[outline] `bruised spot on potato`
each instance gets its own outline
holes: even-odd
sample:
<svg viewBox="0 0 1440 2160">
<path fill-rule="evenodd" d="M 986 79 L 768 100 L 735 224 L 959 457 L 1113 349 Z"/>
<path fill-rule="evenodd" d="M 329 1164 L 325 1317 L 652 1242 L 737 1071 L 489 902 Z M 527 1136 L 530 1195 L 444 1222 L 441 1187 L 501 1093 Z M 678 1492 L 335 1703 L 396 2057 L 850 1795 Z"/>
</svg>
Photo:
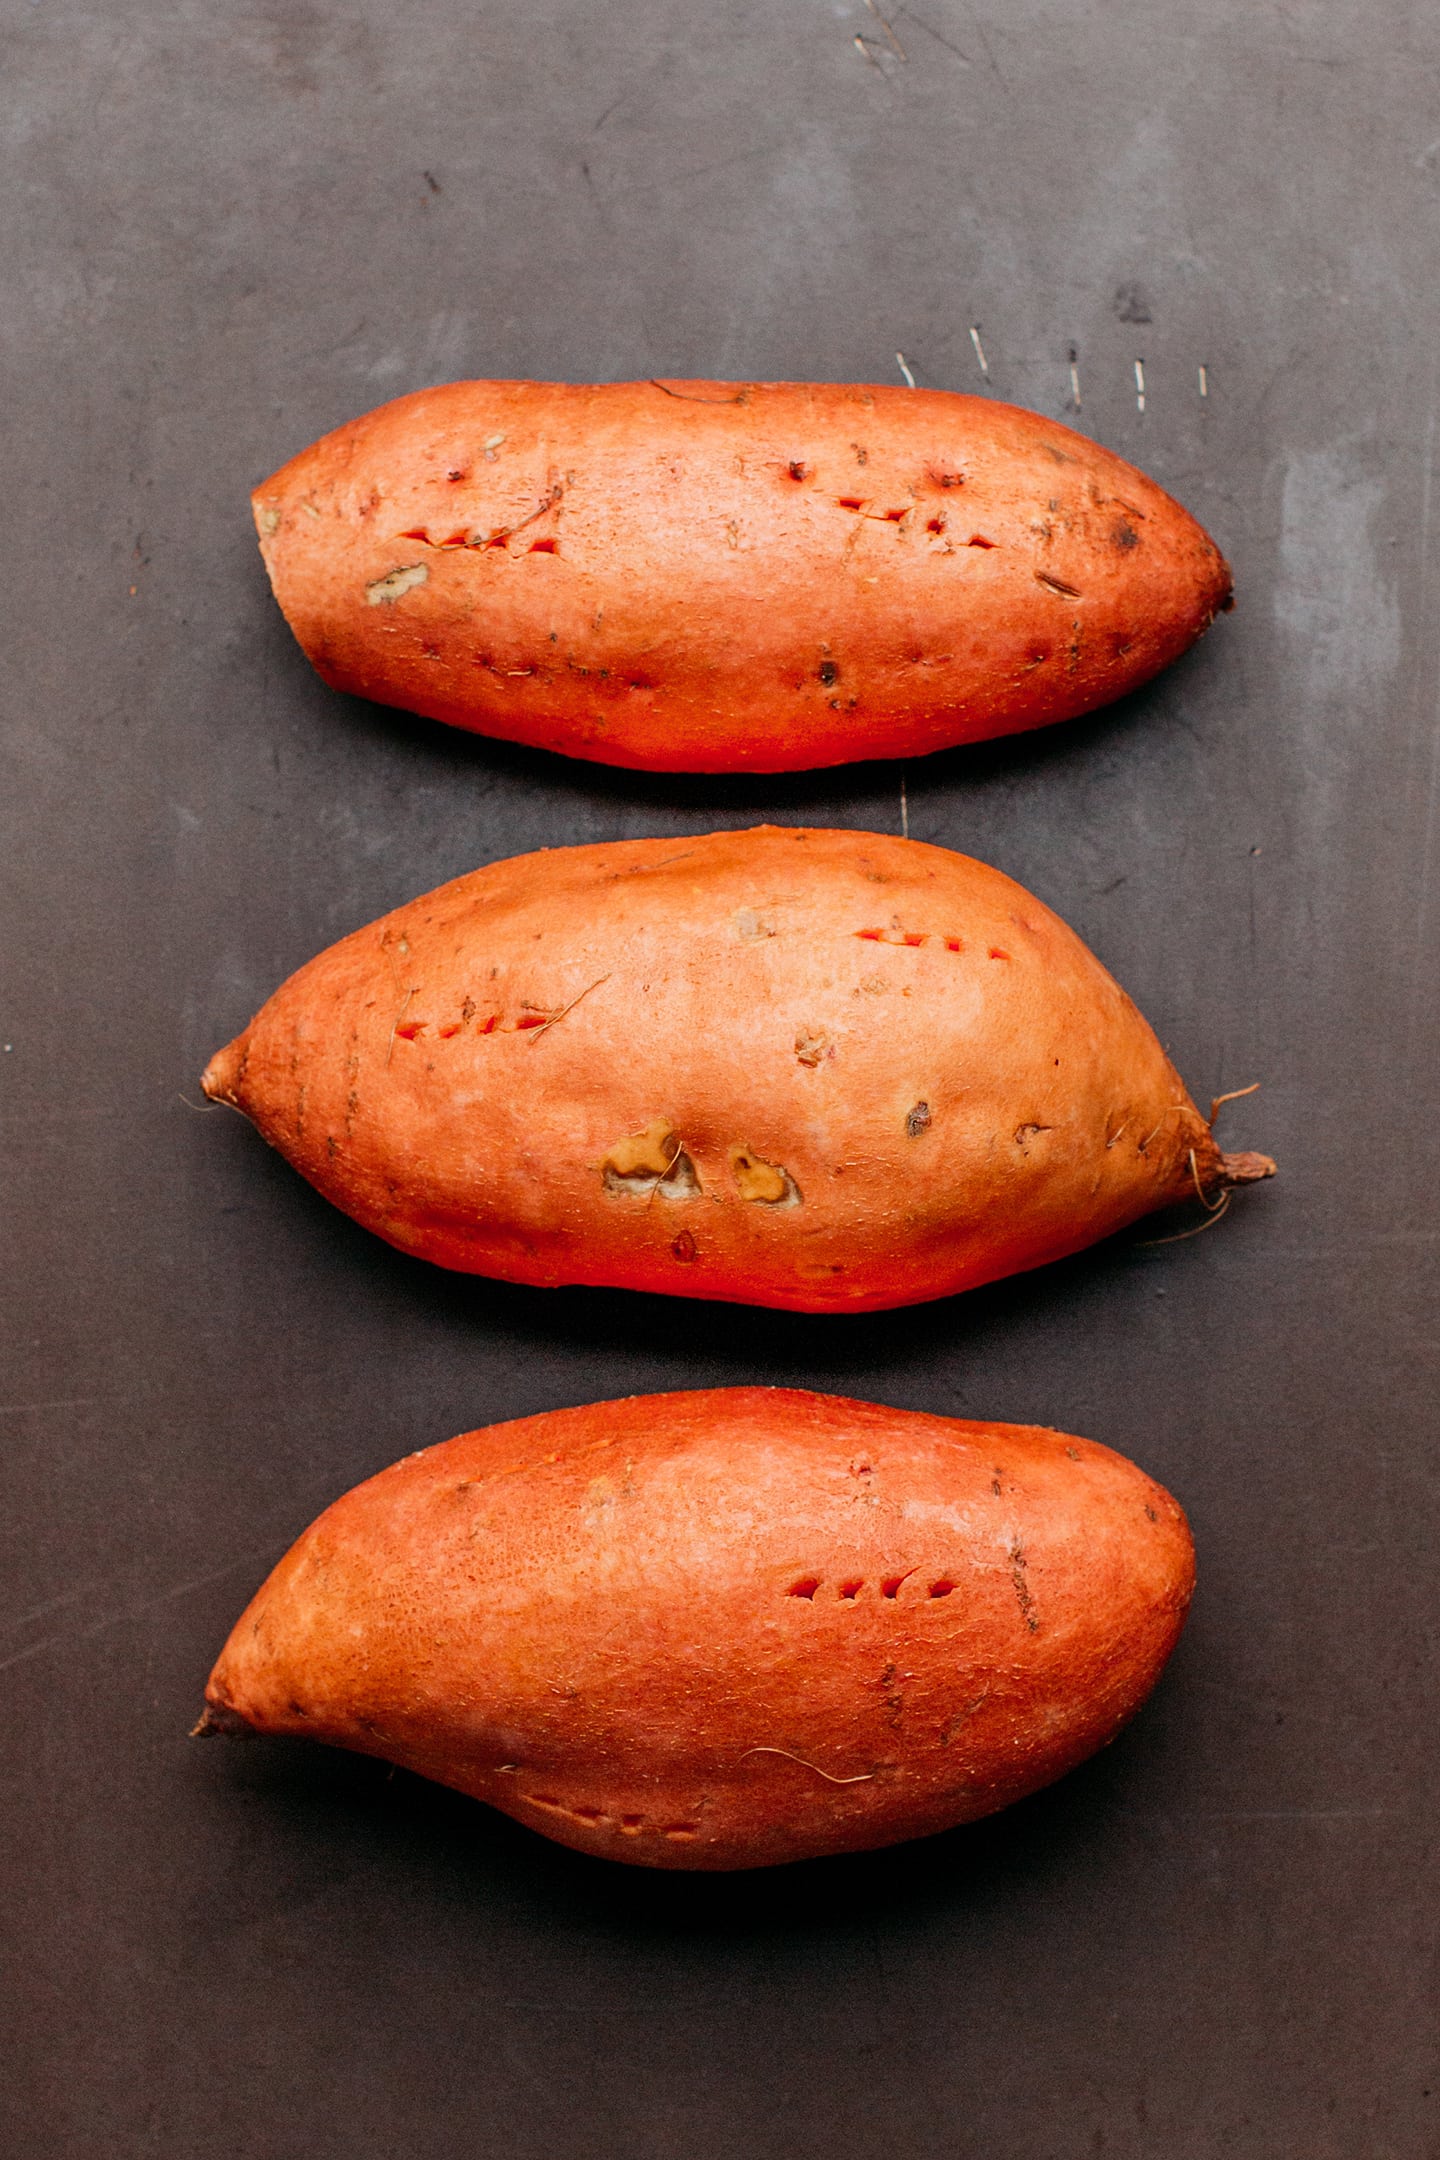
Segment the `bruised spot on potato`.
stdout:
<svg viewBox="0 0 1440 2160">
<path fill-rule="evenodd" d="M 408 592 L 426 583 L 429 578 L 429 567 L 422 562 L 397 567 L 383 576 L 367 584 L 365 589 L 368 605 L 392 604 Z"/>
<path fill-rule="evenodd" d="M 698 1176 L 670 1121 L 662 1117 L 653 1121 L 643 1132 L 623 1138 L 614 1145 L 600 1166 L 605 1191 L 619 1195 L 660 1193 L 663 1198 L 678 1199 L 692 1196 L 700 1190 Z"/>
<path fill-rule="evenodd" d="M 1127 520 L 1121 519 L 1114 527 L 1111 535 L 1114 545 L 1123 552 L 1133 550 L 1139 543 L 1139 536 Z"/>
<path fill-rule="evenodd" d="M 729 1149 L 730 1168 L 741 1200 L 772 1205 L 797 1205 L 802 1198 L 797 1186 L 787 1171 L 766 1161 L 747 1146 L 737 1145 Z"/>
</svg>

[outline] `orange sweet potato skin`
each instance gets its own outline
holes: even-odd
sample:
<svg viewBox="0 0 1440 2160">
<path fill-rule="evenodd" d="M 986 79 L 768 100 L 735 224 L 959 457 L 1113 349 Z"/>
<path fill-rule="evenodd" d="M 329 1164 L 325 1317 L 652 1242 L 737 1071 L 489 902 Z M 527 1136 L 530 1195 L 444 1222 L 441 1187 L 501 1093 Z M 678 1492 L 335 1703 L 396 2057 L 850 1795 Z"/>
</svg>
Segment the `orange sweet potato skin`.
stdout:
<svg viewBox="0 0 1440 2160">
<path fill-rule="evenodd" d="M 210 1680 L 206 1698 L 219 1717 L 375 1754 L 483 1800 L 563 1843 L 596 1855 L 663 1867 L 735 1869 L 874 1847 L 975 1819 L 1049 1783 L 1107 1742 L 1150 1692 L 1179 1636 L 1193 1586 L 1193 1547 L 1181 1508 L 1129 1461 L 1096 1444 L 1042 1429 L 963 1422 L 799 1392 L 748 1388 L 638 1398 L 542 1415 L 468 1434 L 395 1464 L 330 1507 L 285 1556 L 237 1624 Z"/>
<path fill-rule="evenodd" d="M 1061 424 L 983 398 L 888 387 L 788 384 L 463 382 L 406 396 L 335 431 L 282 467 L 253 497 L 261 547 L 277 598 L 307 656 L 331 685 L 488 734 L 621 765 L 663 770 L 775 771 L 919 754 L 1088 712 L 1142 683 L 1186 648 L 1230 600 L 1230 569 L 1198 523 L 1138 470 Z"/>
<path fill-rule="evenodd" d="M 205 1092 L 240 1108 L 323 1194 L 397 1247 L 446 1266 L 537 1285 L 603 1284 L 812 1310 L 867 1310 L 937 1297 L 1074 1252 L 1155 1208 L 1254 1174 L 1255 1158 L 1224 1158 L 1152 1032 L 1116 983 L 1058 918 L 1000 872 L 940 848 L 868 833 L 768 828 L 689 839 L 613 843 L 543 852 L 478 869 L 343 940 L 297 972 L 205 1072 Z"/>
</svg>

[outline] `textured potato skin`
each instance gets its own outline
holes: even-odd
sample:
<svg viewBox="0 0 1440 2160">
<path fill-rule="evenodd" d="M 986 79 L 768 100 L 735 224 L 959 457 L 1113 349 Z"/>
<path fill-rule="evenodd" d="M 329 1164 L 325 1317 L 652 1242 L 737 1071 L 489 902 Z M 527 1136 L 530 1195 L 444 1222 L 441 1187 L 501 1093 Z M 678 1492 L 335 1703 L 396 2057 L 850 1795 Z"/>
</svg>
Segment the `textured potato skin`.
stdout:
<svg viewBox="0 0 1440 2160">
<path fill-rule="evenodd" d="M 295 1543 L 239 1620 L 209 1680 L 211 1714 L 376 1754 L 483 1800 L 565 1844 L 605 1857 L 665 1867 L 742 1868 L 882 1845 L 977 1818 L 1047 1784 L 1107 1742 L 1150 1692 L 1178 1638 L 1193 1587 L 1193 1545 L 1179 1505 L 1129 1461 L 1096 1444 L 1038 1428 L 963 1422 L 796 1391 L 743 1388 L 638 1398 L 555 1412 L 470 1433 L 402 1461 L 341 1498 Z"/>
<path fill-rule="evenodd" d="M 205 1072 L 205 1092 L 237 1106 L 326 1197 L 400 1248 L 452 1268 L 538 1285 L 603 1284 L 812 1310 L 867 1310 L 937 1297 L 1075 1252 L 1161 1205 L 1218 1191 L 1248 1158 L 1224 1158 L 1149 1027 L 1107 972 L 1057 917 L 1000 872 L 944 849 L 870 833 L 766 829 L 545 851 L 480 868 L 353 934 L 298 970 Z"/>
<path fill-rule="evenodd" d="M 329 684 L 469 729 L 615 764 L 661 770 L 777 771 L 917 753 L 1048 724 L 1095 708 L 1144 682 L 1196 639 L 1230 598 L 1229 566 L 1194 519 L 1138 470 L 1063 425 L 991 400 L 897 387 L 681 382 L 586 385 L 469 381 L 408 395 L 342 427 L 298 455 L 254 493 L 256 528 L 276 596 L 306 654 Z"/>
</svg>

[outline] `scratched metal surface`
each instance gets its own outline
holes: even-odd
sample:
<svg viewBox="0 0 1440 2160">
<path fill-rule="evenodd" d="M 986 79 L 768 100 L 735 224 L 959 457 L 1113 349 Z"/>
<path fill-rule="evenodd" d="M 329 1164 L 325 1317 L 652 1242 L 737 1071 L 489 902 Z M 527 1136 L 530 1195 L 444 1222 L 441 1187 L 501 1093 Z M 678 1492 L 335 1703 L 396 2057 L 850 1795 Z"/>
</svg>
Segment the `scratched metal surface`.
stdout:
<svg viewBox="0 0 1440 2160">
<path fill-rule="evenodd" d="M 8 629 L 3 686 L 5 1331 L 0 1449 L 8 2035 L 19 2060 L 0 2093 L 10 2151 L 81 2156 L 653 2155 L 786 2160 L 795 2153 L 1417 2160 L 1440 2149 L 1431 1962 L 1435 1801 L 1437 646 L 1429 536 L 1436 404 L 1439 24 L 1406 0 L 921 0 L 883 25 L 864 0 L 381 5 L 381 0 L 4 0 L 4 366 Z M 1182 666 L 1124 707 L 1043 737 L 909 769 L 910 832 L 994 859 L 1072 920 L 1152 1016 L 1198 1096 L 1264 1079 L 1225 1136 L 1279 1155 L 1283 1174 L 1205 1238 L 1153 1250 L 1130 1240 L 969 1300 L 849 1324 L 441 1279 L 329 1212 L 238 1120 L 186 1107 L 203 1061 L 291 967 L 338 934 L 475 862 L 529 846 L 771 819 L 896 828 L 902 775 L 882 766 L 780 781 L 653 781 L 498 748 L 326 693 L 270 605 L 247 520 L 247 488 L 317 432 L 389 396 L 454 374 L 898 378 L 897 351 L 921 383 L 990 392 L 1066 418 L 1145 465 L 1205 519 L 1235 560 L 1241 605 Z M 262 1571 L 328 1498 L 402 1452 L 474 1423 L 627 1391 L 760 1377 L 952 1412 L 1057 1422 L 1133 1452 L 1191 1511 L 1202 1573 L 1192 1625 L 1157 1698 L 1107 1756 L 1006 1817 L 918 1848 L 744 1881 L 657 1879 L 582 1861 L 421 1783 L 317 1749 L 186 1745 L 209 1660 Z"/>
</svg>

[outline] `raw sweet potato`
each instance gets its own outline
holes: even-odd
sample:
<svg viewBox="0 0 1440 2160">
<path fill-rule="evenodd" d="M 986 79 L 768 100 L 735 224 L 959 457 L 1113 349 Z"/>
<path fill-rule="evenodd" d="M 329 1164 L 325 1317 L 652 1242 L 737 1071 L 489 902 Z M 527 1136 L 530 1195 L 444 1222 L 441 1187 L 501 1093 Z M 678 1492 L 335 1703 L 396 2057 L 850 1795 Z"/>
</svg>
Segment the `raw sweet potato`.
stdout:
<svg viewBox="0 0 1440 2160">
<path fill-rule="evenodd" d="M 485 1801 L 565 1844 L 599 1855 L 664 1867 L 739 1868 L 884 1845 L 983 1816 L 1050 1782 L 1110 1740 L 1154 1686 L 1182 1627 L 1193 1584 L 1192 1542 L 1180 1507 L 1132 1464 L 1102 1446 L 1036 1428 L 963 1422 L 799 1392 L 746 1388 L 632 1399 L 551 1413 L 471 1433 L 399 1462 L 334 1504 L 293 1546 L 240 1619 L 210 1679 L 201 1727 L 299 1734 L 382 1757 Z"/>
<path fill-rule="evenodd" d="M 1274 1169 L 1263 1156 L 1223 1156 L 1151 1031 L 1121 990 L 1059 919 L 1000 872 L 940 848 L 861 832 L 765 829 L 544 851 L 478 869 L 345 939 L 297 972 L 205 1072 L 206 1094 L 236 1105 L 332 1201 L 399 1247 L 447 1266 L 533 1284 L 608 1284 L 812 1310 L 880 1308 L 936 1297 L 1074 1252 L 1165 1203 L 1205 1199 Z"/>
<path fill-rule="evenodd" d="M 1230 600 L 1230 569 L 1198 523 L 1138 470 L 1063 425 L 993 401 L 934 391 L 805 384 L 464 382 L 406 396 L 332 433 L 282 467 L 253 497 L 261 547 L 277 598 L 301 645 L 327 683 L 463 727 L 618 765 L 670 770 L 783 770 L 921 753 L 1088 712 L 1142 683 L 1187 647 Z"/>
</svg>

